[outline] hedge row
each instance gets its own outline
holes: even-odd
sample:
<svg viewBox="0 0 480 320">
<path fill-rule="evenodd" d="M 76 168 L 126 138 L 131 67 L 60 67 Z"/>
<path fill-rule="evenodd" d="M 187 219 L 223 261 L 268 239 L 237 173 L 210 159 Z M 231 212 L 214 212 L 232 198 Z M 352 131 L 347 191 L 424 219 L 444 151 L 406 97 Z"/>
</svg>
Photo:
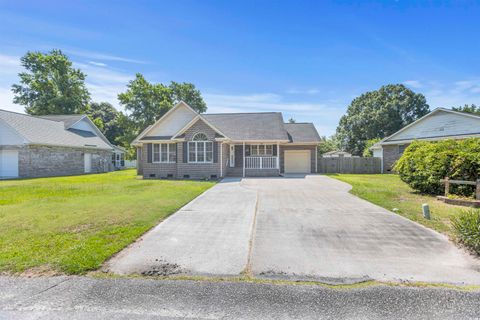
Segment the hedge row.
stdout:
<svg viewBox="0 0 480 320">
<path fill-rule="evenodd" d="M 444 186 L 439 181 L 447 176 L 451 179 L 475 181 L 480 177 L 480 138 L 470 138 L 462 140 L 447 140 L 435 142 L 417 141 L 412 142 L 406 149 L 401 157 L 397 162 L 394 169 L 399 173 L 401 179 L 408 184 L 414 189 L 426 194 L 442 194 L 444 191 Z M 450 190 L 451 194 L 456 194 L 464 196 L 473 196 L 475 191 L 474 186 L 462 185 L 451 185 Z"/>
</svg>

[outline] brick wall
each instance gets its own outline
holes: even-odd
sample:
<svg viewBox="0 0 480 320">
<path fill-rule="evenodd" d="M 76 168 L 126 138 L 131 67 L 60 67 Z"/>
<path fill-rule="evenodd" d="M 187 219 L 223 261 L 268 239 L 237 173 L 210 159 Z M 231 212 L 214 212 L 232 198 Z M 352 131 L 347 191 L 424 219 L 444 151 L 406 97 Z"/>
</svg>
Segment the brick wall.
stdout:
<svg viewBox="0 0 480 320">
<path fill-rule="evenodd" d="M 401 156 L 399 152 L 399 146 L 397 145 L 384 145 L 382 146 L 383 158 L 383 167 L 384 173 L 389 173 L 393 172 L 393 167 L 395 163 Z M 405 143 L 405 147 L 409 146 Z"/>
<path fill-rule="evenodd" d="M 105 150 L 91 149 L 75 148 L 51 146 L 24 146 L 19 149 L 19 176 L 22 178 L 30 178 L 56 176 L 77 175 L 84 174 L 84 154 L 89 152 L 92 156 L 91 173 L 99 173 L 113 170 L 111 162 L 112 151 Z"/>
</svg>

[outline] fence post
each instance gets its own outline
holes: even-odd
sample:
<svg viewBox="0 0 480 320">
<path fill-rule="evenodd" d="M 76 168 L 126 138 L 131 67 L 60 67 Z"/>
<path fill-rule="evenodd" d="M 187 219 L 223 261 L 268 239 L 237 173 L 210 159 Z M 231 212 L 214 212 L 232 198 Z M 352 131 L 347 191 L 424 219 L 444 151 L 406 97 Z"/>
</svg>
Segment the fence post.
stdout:
<svg viewBox="0 0 480 320">
<path fill-rule="evenodd" d="M 449 193 L 449 185 L 450 185 L 449 181 L 449 177 L 447 177 L 444 179 L 445 185 L 445 196 L 447 197 Z"/>
<path fill-rule="evenodd" d="M 476 182 L 476 200 L 480 200 L 480 179 L 477 179 Z"/>
</svg>

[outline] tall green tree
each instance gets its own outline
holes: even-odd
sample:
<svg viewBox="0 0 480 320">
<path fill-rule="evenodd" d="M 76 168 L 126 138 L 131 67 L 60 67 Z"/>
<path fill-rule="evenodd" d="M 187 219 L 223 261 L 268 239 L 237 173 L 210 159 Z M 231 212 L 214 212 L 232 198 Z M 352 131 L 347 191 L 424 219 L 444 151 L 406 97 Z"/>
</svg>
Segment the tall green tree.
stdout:
<svg viewBox="0 0 480 320">
<path fill-rule="evenodd" d="M 97 126 L 102 132 L 109 141 L 116 144 L 118 137 L 124 135 L 127 128 L 122 127 L 120 119 L 121 115 L 121 112 L 115 109 L 110 103 L 106 102 L 92 102 L 88 107 L 86 113 L 89 117 Z"/>
<path fill-rule="evenodd" d="M 34 52 L 27 52 L 21 59 L 21 64 L 27 71 L 19 73 L 20 83 L 12 85 L 12 92 L 15 94 L 13 102 L 25 106 L 25 110 L 28 114 L 35 115 L 62 114 L 72 114 L 84 112 L 87 105 L 90 99 L 89 93 L 85 86 L 85 74 L 78 69 L 72 68 L 72 63 L 65 54 L 58 50 L 53 50 L 48 53 Z"/>
<path fill-rule="evenodd" d="M 469 113 L 480 115 L 480 106 L 474 105 L 476 104 L 472 104 L 470 105 L 466 104 L 463 106 L 457 107 L 453 107 L 452 110 L 457 111 Z"/>
<path fill-rule="evenodd" d="M 178 101 L 183 101 L 190 105 L 195 110 L 200 113 L 205 112 L 207 108 L 199 90 L 197 90 L 193 84 L 187 83 L 180 83 L 172 82 L 167 86 L 163 84 L 154 84 L 147 81 L 142 74 L 137 73 L 135 79 L 129 82 L 127 86 L 127 91 L 118 95 L 119 102 L 128 112 L 130 118 L 136 125 L 136 131 L 139 132 L 146 128 L 147 126 L 152 124 L 174 106 Z"/>
<path fill-rule="evenodd" d="M 318 155 L 321 155 L 327 152 L 338 150 L 339 150 L 339 145 L 337 139 L 335 135 L 332 136 L 328 138 L 326 136 L 322 136 L 321 139 L 321 143 L 317 146 Z"/>
<path fill-rule="evenodd" d="M 372 157 L 373 155 L 373 151 L 369 149 L 373 146 L 373 145 L 381 140 L 380 138 L 374 138 L 376 139 L 371 139 L 366 141 L 364 149 L 362 155 L 364 157 Z"/>
<path fill-rule="evenodd" d="M 200 92 L 193 84 L 189 83 L 179 83 L 172 81 L 169 85 L 171 92 L 171 97 L 174 103 L 174 104 L 183 101 L 195 110 L 200 113 L 206 112 L 207 108 L 206 104 L 203 99 Z"/>
<path fill-rule="evenodd" d="M 142 74 L 137 73 L 136 78 L 128 83 L 127 87 L 127 91 L 118 95 L 119 103 L 129 112 L 129 116 L 137 125 L 137 131 L 141 131 L 168 111 L 172 107 L 173 103 L 171 92 L 169 88 L 161 84 L 153 84 L 147 81 Z"/>
<path fill-rule="evenodd" d="M 382 138 L 392 134 L 400 129 L 416 120 L 429 112 L 429 107 L 424 96 L 414 92 L 401 84 L 383 86 L 378 90 L 365 93 L 354 99 L 348 107 L 347 112 L 340 120 L 336 133 L 340 142 L 340 147 L 345 150 L 355 155 L 361 155 L 365 147 L 367 141 L 371 139 Z"/>
</svg>

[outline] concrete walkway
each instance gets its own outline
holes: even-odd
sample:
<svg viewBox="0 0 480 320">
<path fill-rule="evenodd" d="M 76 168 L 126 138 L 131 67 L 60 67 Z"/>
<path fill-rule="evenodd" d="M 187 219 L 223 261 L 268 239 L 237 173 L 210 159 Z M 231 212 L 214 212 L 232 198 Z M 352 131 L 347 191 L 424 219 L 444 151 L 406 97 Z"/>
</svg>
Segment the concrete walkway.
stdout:
<svg viewBox="0 0 480 320">
<path fill-rule="evenodd" d="M 371 279 L 386 281 L 418 281 L 463 284 L 480 284 L 480 262 L 455 246 L 444 236 L 382 208 L 360 199 L 348 193 L 350 185 L 319 174 L 287 178 L 252 178 L 240 180 L 224 180 L 148 233 L 139 241 L 110 261 L 107 266 L 110 271 L 121 274 L 138 273 L 149 275 L 166 275 L 179 273 L 193 275 L 237 275 L 246 270 L 251 271 L 255 277 L 301 280 L 315 280 L 331 283 L 348 283 Z"/>
</svg>

